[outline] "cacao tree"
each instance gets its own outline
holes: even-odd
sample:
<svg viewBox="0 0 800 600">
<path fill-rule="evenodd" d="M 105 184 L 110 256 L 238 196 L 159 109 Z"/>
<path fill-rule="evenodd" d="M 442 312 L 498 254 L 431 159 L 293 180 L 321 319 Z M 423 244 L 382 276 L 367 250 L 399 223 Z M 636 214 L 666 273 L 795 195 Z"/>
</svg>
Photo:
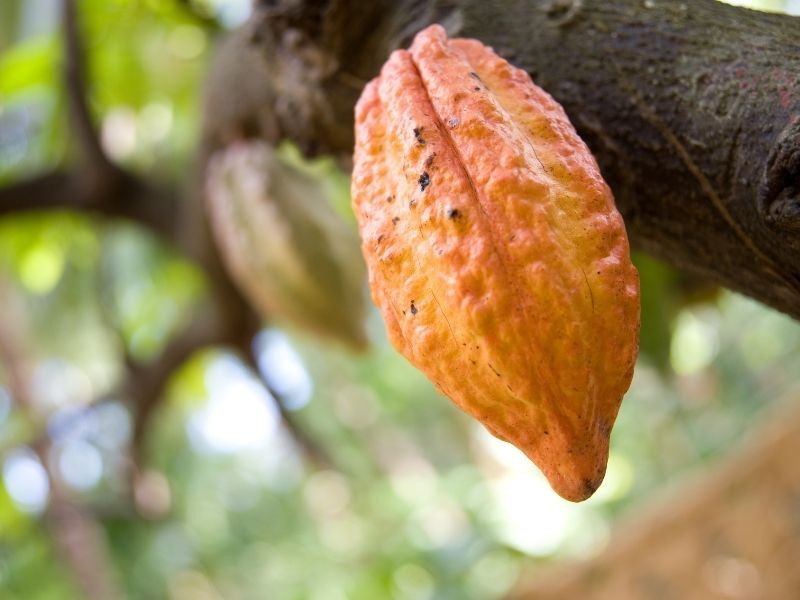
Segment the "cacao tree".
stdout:
<svg viewBox="0 0 800 600">
<path fill-rule="evenodd" d="M 353 293 L 362 274 L 348 270 L 352 255 L 335 212 L 326 204 L 314 228 L 303 229 L 300 247 L 313 249 L 283 272 L 297 293 L 279 299 L 247 283 L 252 279 L 227 244 L 214 215 L 212 193 L 227 151 L 248 145 L 274 148 L 289 140 L 309 159 L 329 155 L 344 172 L 350 171 L 354 144 L 354 107 L 364 88 L 395 49 L 408 47 L 415 33 L 432 24 L 440 23 L 451 37 L 475 38 L 527 73 L 560 104 L 597 161 L 611 189 L 633 247 L 663 261 L 700 281 L 730 287 L 796 319 L 800 314 L 800 18 L 748 10 L 709 0 L 685 2 L 625 0 L 398 0 L 255 0 L 247 21 L 224 33 L 204 1 L 153 2 L 162 13 L 177 14 L 186 27 L 171 43 L 189 53 L 193 28 L 204 28 L 215 43 L 203 90 L 191 91 L 202 98 L 192 163 L 166 175 L 158 170 L 158 156 L 145 169 L 115 157 L 100 129 L 92 71 L 114 36 L 101 37 L 103 44 L 87 45 L 85 32 L 95 26 L 86 2 L 60 2 L 61 86 L 69 123 L 51 127 L 61 142 L 60 153 L 35 172 L 1 176 L 0 216 L 13 219 L 24 213 L 70 211 L 104 222 L 131 221 L 200 268 L 208 292 L 165 337 L 154 356 L 141 357 L 123 340 L 119 391 L 133 413 L 130 478 L 135 505 L 135 488 L 152 489 L 143 446 L 171 377 L 200 347 L 230 347 L 257 373 L 252 343 L 265 321 L 299 308 L 316 282 L 326 298 L 337 297 L 343 313 L 331 313 L 328 306 L 307 306 L 295 320 L 317 330 L 335 314 L 339 329 L 322 333 L 363 346 L 362 298 Z M 67 495 L 54 494 L 47 525 L 63 543 L 62 552 L 87 598 L 111 598 L 119 584 L 110 573 L 96 519 Z M 26 374 L 13 326 L 0 329 L 4 381 L 19 406 L 26 406 Z M 331 460 L 288 410 L 280 416 L 313 463 L 326 464 Z M 306 199 L 318 181 L 293 172 L 282 185 L 299 188 Z M 177 268 L 157 281 L 189 290 L 195 280 Z M 0 18 L 7 23 L 17 20 L 26 3 L 7 3 L 0 7 Z M 52 441 L 45 435 L 32 444 L 44 464 Z M 324 274 L 342 273 L 323 284 L 307 279 L 309 265 Z M 120 79 L 137 75 L 136 60 L 117 67 Z M 292 247 L 275 227 L 276 253 Z M 247 213 L 240 221 L 257 223 L 264 213 Z M 2 152 L 13 155 L 13 137 L 5 137 Z M 288 223 L 299 206 L 281 208 Z M 139 3 L 109 3 L 122 12 Z M 44 56 L 54 52 L 52 44 L 38 50 Z M 16 113 L 5 111 L 0 97 L 0 119 Z M 164 118 L 156 107 L 150 118 Z M 265 217 L 275 226 L 274 212 Z M 11 61 L 1 65 L 10 74 Z"/>
</svg>

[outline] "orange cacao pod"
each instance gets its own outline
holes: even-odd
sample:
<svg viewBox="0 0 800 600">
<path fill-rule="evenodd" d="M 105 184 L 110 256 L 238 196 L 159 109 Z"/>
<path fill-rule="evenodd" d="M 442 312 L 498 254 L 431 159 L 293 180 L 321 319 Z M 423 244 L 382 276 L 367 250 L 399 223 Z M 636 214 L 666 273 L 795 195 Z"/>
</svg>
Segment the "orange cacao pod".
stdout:
<svg viewBox="0 0 800 600">
<path fill-rule="evenodd" d="M 538 465 L 558 494 L 574 502 L 588 498 L 602 482 L 607 462 L 609 437 L 623 395 L 629 386 L 639 345 L 639 279 L 630 257 L 624 224 L 596 162 L 558 104 L 521 71 L 475 40 L 448 39 L 443 29 L 435 24 L 418 34 L 409 50 L 394 51 L 377 78 L 369 83 L 356 106 L 356 139 L 352 191 L 373 297 L 384 318 L 391 342 L 443 392 L 496 436 L 517 446 Z"/>
</svg>

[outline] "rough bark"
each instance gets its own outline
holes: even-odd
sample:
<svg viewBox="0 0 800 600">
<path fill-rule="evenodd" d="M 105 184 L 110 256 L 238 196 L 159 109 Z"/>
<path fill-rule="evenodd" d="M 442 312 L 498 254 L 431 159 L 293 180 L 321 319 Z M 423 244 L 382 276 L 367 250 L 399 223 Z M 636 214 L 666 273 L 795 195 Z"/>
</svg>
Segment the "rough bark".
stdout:
<svg viewBox="0 0 800 600">
<path fill-rule="evenodd" d="M 708 277 L 800 318 L 800 54 L 800 19 L 734 8 L 711 0 L 687 2 L 647 1 L 523 2 L 505 1 L 507 10 L 497 13 L 476 2 L 464 9 L 464 35 L 478 34 L 524 68 L 561 103 L 598 158 L 604 174 L 613 189 L 634 245 L 679 267 Z M 491 28 L 474 26 L 491 21 Z"/>
<path fill-rule="evenodd" d="M 309 152 L 322 150 L 350 154 L 352 106 L 360 86 L 375 74 L 390 50 L 406 43 L 411 33 L 435 20 L 442 21 L 451 33 L 480 39 L 529 73 L 562 104 L 597 157 L 624 216 L 634 245 L 684 270 L 710 278 L 798 318 L 800 310 L 800 19 L 727 6 L 712 0 L 677 2 L 662 0 L 463 0 L 456 2 L 405 0 L 366 3 L 350 0 L 276 2 L 264 0 L 241 37 L 260 54 L 260 64 L 248 49 L 255 68 L 270 76 L 270 86 L 247 83 L 260 89 L 259 108 L 272 107 L 269 133 L 255 128 L 253 133 L 271 139 L 290 136 Z M 224 117 L 210 124 L 209 132 L 231 127 Z"/>
</svg>

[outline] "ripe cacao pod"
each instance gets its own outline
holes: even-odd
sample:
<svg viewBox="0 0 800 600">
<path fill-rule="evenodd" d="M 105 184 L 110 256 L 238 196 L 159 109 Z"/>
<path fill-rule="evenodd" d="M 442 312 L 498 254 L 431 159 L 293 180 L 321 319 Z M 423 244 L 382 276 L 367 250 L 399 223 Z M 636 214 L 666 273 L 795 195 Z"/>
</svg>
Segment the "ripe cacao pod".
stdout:
<svg viewBox="0 0 800 600">
<path fill-rule="evenodd" d="M 361 233 L 373 298 L 384 317 L 391 342 L 443 392 L 496 436 L 517 446 L 538 465 L 557 493 L 573 502 L 588 498 L 602 482 L 607 461 L 610 431 L 631 380 L 639 342 L 639 279 L 630 257 L 624 224 L 596 162 L 558 104 L 531 79 L 476 40 L 448 39 L 444 30 L 435 24 L 419 33 L 408 51 L 395 50 L 376 79 L 368 84 L 357 105 L 352 198 Z"/>
<path fill-rule="evenodd" d="M 333 210 L 323 182 L 282 160 L 273 148 L 262 142 L 238 142 L 215 154 L 210 160 L 206 178 L 207 197 L 212 231 L 228 272 L 242 293 L 263 317 L 296 326 L 318 336 L 339 341 L 354 349 L 363 350 L 367 344 L 365 329 L 366 304 L 365 291 L 366 273 L 355 228 Z"/>
</svg>

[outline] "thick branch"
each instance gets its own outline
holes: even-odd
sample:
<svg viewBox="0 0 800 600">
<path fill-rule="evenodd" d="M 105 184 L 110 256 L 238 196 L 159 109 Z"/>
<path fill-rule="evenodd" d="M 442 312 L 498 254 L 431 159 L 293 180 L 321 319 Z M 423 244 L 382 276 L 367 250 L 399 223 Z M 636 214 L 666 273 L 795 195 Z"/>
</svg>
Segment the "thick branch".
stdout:
<svg viewBox="0 0 800 600">
<path fill-rule="evenodd" d="M 173 238 L 178 225 L 178 197 L 168 190 L 153 187 L 133 175 L 120 171 L 110 184 L 100 191 L 93 185 L 91 176 L 82 170 L 72 172 L 54 171 L 15 183 L 7 187 L 0 188 L 0 217 L 20 212 L 50 210 L 74 210 L 92 213 L 105 217 L 129 219 L 146 227 L 168 239 Z"/>
<path fill-rule="evenodd" d="M 477 35 L 533 74 L 537 82 L 559 99 L 595 154 L 613 190 L 635 245 L 688 271 L 707 276 L 796 317 L 800 317 L 800 213 L 800 19 L 745 10 L 709 0 L 646 3 L 633 0 L 566 2 L 505 0 L 505 10 L 489 12 L 488 5 L 471 0 L 464 5 L 464 35 Z"/>
<path fill-rule="evenodd" d="M 315 83 L 327 91 L 324 104 L 305 103 L 312 114 L 294 111 L 289 118 L 276 109 L 276 129 L 310 149 L 328 148 L 346 155 L 351 152 L 352 137 L 340 134 L 352 124 L 352 91 L 339 88 L 345 74 L 350 85 L 373 76 L 390 49 L 404 40 L 403 31 L 424 26 L 437 17 L 453 33 L 482 40 L 529 73 L 564 106 L 575 125 L 597 157 L 624 216 L 633 244 L 687 271 L 713 279 L 796 317 L 800 317 L 800 136 L 800 19 L 731 7 L 712 0 L 682 2 L 627 0 L 401 0 L 384 4 L 378 22 L 362 18 L 363 3 L 353 0 L 308 1 L 280 18 L 273 8 L 248 26 L 257 30 L 265 73 L 285 73 L 298 36 L 314 47 L 307 56 L 324 56 L 337 66 L 321 74 Z M 304 81 L 287 79 L 285 75 L 260 86 L 267 99 L 276 107 L 285 94 L 299 99 Z M 348 40 L 361 46 L 343 51 L 334 38 L 326 37 L 326 22 L 346 23 L 352 17 Z"/>
</svg>

